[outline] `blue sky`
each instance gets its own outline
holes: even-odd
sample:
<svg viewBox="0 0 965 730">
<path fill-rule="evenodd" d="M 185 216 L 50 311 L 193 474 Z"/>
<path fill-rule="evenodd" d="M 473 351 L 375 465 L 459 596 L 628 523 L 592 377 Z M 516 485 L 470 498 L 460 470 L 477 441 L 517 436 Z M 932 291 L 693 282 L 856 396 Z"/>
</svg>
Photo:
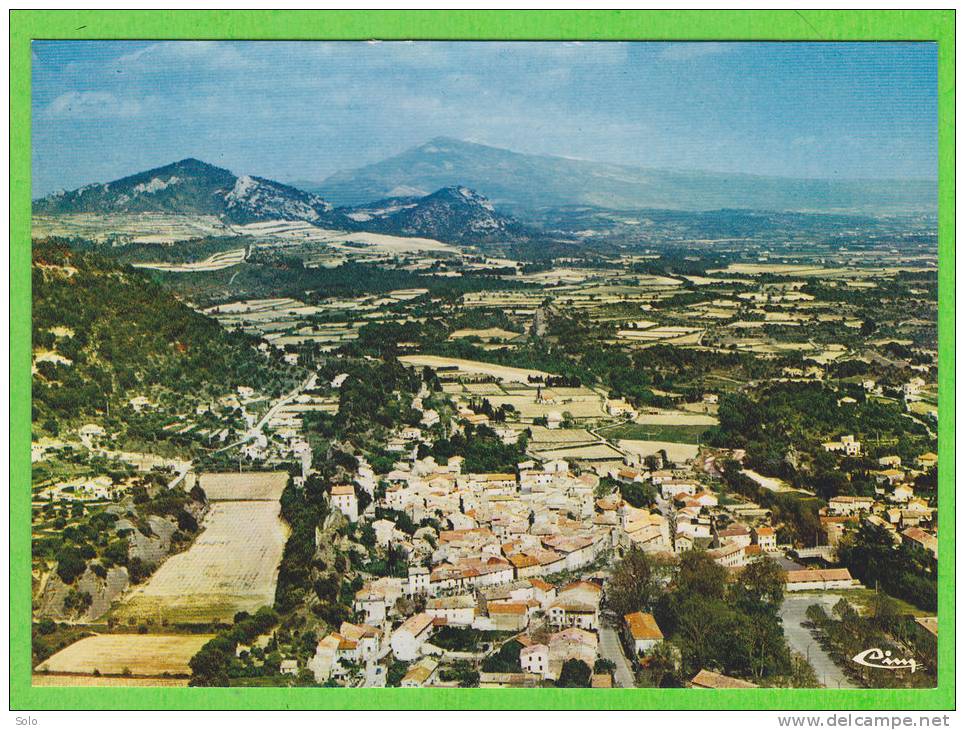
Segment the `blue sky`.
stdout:
<svg viewBox="0 0 965 730">
<path fill-rule="evenodd" d="M 825 178 L 934 178 L 937 174 L 937 50 L 934 44 L 839 43 L 685 43 L 195 42 L 36 41 L 33 45 L 33 194 L 107 180 L 191 156 L 234 170 L 282 180 L 320 180 L 336 170 L 370 163 L 442 135 L 528 152 L 647 166 Z"/>
</svg>

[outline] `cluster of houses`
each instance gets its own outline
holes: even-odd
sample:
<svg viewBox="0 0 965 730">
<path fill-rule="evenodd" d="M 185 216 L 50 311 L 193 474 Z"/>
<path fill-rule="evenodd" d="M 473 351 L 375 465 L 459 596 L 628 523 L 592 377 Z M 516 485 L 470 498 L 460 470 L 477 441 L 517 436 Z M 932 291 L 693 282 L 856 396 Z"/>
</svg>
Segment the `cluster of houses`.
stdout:
<svg viewBox="0 0 965 730">
<path fill-rule="evenodd" d="M 386 657 L 409 664 L 408 670 L 400 685 L 404 687 L 426 686 L 443 683 L 437 671 L 442 662 L 461 659 L 480 659 L 483 655 L 465 651 L 449 651 L 433 643 L 434 634 L 446 627 L 512 634 L 523 646 L 520 656 L 521 671 L 543 679 L 557 679 L 564 662 L 575 658 L 586 662 L 591 670 L 597 657 L 600 606 L 603 590 L 599 582 L 577 581 L 558 588 L 540 579 L 524 579 L 468 593 L 423 598 L 424 609 L 403 616 L 399 599 L 427 586 L 414 567 L 404 586 L 384 578 L 366 586 L 356 596 L 355 609 L 366 618 L 362 623 L 343 622 L 340 628 L 320 640 L 308 667 L 318 682 L 356 680 L 370 686 L 384 686 L 386 676 L 376 665 Z M 530 636 L 531 622 L 541 616 L 540 626 L 550 627 L 548 638 L 538 642 Z M 492 687 L 497 679 L 490 675 L 485 681 Z M 509 676 L 506 686 L 514 685 L 518 678 Z"/>
<path fill-rule="evenodd" d="M 512 473 L 467 472 L 464 458 L 453 455 L 443 465 L 431 457 L 419 458 L 418 447 L 438 420 L 438 412 L 424 407 L 425 387 L 412 402 L 422 414 L 422 423 L 400 427 L 387 446 L 398 458 L 390 472 L 377 476 L 363 459 L 352 482 L 332 485 L 329 503 L 352 523 L 362 520 L 372 526 L 377 548 L 403 554 L 408 566 L 406 576 L 368 579 L 353 597 L 356 619 L 320 640 L 310 666 L 317 680 L 385 685 L 385 658 L 408 664 L 402 687 L 444 685 L 445 664 L 458 659 L 482 659 L 482 654 L 446 650 L 432 641 L 443 627 L 505 633 L 522 644 L 518 671 L 480 674 L 480 686 L 534 686 L 558 679 L 564 663 L 577 658 L 592 669 L 599 654 L 600 609 L 606 574 L 594 572 L 602 555 L 634 549 L 671 555 L 694 549 L 706 550 L 713 560 L 732 572 L 766 555 L 778 559 L 787 571 L 787 590 L 834 590 L 857 586 L 847 569 L 834 567 L 834 542 L 858 520 L 879 521 L 895 531 L 896 540 L 915 541 L 935 553 L 935 536 L 928 531 L 935 511 L 915 495 L 909 477 L 935 465 L 934 455 L 922 454 L 915 470 L 903 470 L 897 457 L 881 458 L 876 497 L 835 496 L 820 516 L 829 544 L 815 551 L 826 567 L 810 570 L 790 560 L 790 545 L 778 545 L 778 525 L 772 524 L 770 511 L 744 499 L 725 500 L 696 469 L 701 466 L 709 477 L 720 476 L 712 459 L 703 454 L 693 464 L 644 469 L 635 461 L 597 473 L 577 472 L 564 460 L 522 461 Z M 653 615 L 633 612 L 619 621 L 626 655 L 643 660 L 665 638 Z M 652 488 L 658 496 L 655 508 L 633 507 L 617 492 L 600 496 L 600 476 Z M 863 445 L 850 435 L 822 445 L 829 451 L 860 457 Z M 705 671 L 693 679 L 693 686 L 725 686 L 742 681 Z M 606 405 L 613 416 L 633 415 L 629 405 L 614 399 Z M 458 413 L 461 422 L 486 419 L 484 414 Z M 610 678 L 594 675 L 594 686 L 607 686 Z M 361 491 L 370 497 L 360 510 Z M 399 514 L 409 523 L 403 531 Z"/>
<path fill-rule="evenodd" d="M 718 494 L 705 487 L 690 467 L 647 471 L 624 467 L 612 472 L 613 478 L 625 483 L 642 483 L 652 485 L 661 500 L 661 509 L 654 510 L 634 508 L 616 495 L 598 500 L 597 507 L 609 520 L 620 527 L 616 544 L 636 547 L 647 552 L 674 554 L 696 549 L 707 550 L 716 562 L 728 568 L 739 568 L 759 556 L 779 553 L 776 532 L 769 522 L 770 512 L 747 503 L 725 507 L 721 506 Z"/>
<path fill-rule="evenodd" d="M 874 496 L 846 495 L 832 497 L 821 513 L 821 523 L 829 546 L 836 546 L 845 533 L 857 524 L 864 523 L 882 528 L 891 534 L 896 544 L 903 543 L 917 545 L 932 555 L 937 561 L 937 510 L 925 499 L 915 495 L 913 478 L 937 465 L 937 456 L 932 453 L 918 455 L 914 466 L 904 468 L 898 455 L 885 456 L 878 459 L 880 469 L 874 473 L 876 484 Z"/>
</svg>

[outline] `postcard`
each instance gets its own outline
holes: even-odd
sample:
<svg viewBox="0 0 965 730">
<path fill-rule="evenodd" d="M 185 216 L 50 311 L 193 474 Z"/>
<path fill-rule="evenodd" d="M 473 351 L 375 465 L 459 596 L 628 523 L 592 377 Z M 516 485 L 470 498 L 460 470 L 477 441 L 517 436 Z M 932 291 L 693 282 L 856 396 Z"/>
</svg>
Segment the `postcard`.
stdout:
<svg viewBox="0 0 965 730">
<path fill-rule="evenodd" d="M 953 167 L 951 14 L 875 12 L 855 31 L 857 12 L 817 12 L 808 22 L 827 31 L 818 42 L 788 14 L 436 13 L 253 13 L 220 14 L 99 12 L 14 14 L 14 116 L 12 280 L 12 615 L 15 706 L 66 709 L 125 707 L 227 708 L 226 688 L 240 689 L 246 707 L 426 707 L 604 708 L 946 707 L 953 703 L 954 397 Z M 773 38 L 753 29 L 770 17 Z"/>
</svg>

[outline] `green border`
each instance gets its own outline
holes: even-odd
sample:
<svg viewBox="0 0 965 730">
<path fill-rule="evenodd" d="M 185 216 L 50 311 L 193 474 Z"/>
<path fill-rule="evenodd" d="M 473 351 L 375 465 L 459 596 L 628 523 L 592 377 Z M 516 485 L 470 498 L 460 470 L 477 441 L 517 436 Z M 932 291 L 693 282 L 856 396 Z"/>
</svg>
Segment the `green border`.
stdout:
<svg viewBox="0 0 965 730">
<path fill-rule="evenodd" d="M 954 483 L 954 274 L 954 80 L 954 11 L 826 11 L 502 11 L 41 11 L 15 10 L 10 12 L 11 146 L 10 353 L 11 401 L 10 586 L 11 710 L 94 709 L 492 709 L 939 710 L 955 708 Z M 941 503 L 939 621 L 939 688 L 931 690 L 719 690 L 587 689 L 379 689 L 35 688 L 30 685 L 30 631 L 31 611 L 29 461 L 30 431 L 30 42 L 34 39 L 348 39 L 669 40 L 932 41 L 938 43 L 939 115 L 939 453 L 939 498 Z"/>
</svg>

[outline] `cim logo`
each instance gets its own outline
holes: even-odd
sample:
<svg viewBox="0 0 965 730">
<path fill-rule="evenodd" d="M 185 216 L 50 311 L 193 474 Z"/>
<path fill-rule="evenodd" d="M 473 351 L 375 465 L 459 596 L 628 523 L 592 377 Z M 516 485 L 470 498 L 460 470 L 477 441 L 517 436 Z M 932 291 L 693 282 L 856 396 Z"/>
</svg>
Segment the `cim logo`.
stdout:
<svg viewBox="0 0 965 730">
<path fill-rule="evenodd" d="M 891 650 L 883 651 L 878 648 L 872 648 L 859 653 L 852 658 L 852 661 L 860 665 L 873 668 L 895 670 L 910 669 L 911 673 L 915 672 L 919 665 L 915 659 L 909 659 L 893 658 Z"/>
</svg>

